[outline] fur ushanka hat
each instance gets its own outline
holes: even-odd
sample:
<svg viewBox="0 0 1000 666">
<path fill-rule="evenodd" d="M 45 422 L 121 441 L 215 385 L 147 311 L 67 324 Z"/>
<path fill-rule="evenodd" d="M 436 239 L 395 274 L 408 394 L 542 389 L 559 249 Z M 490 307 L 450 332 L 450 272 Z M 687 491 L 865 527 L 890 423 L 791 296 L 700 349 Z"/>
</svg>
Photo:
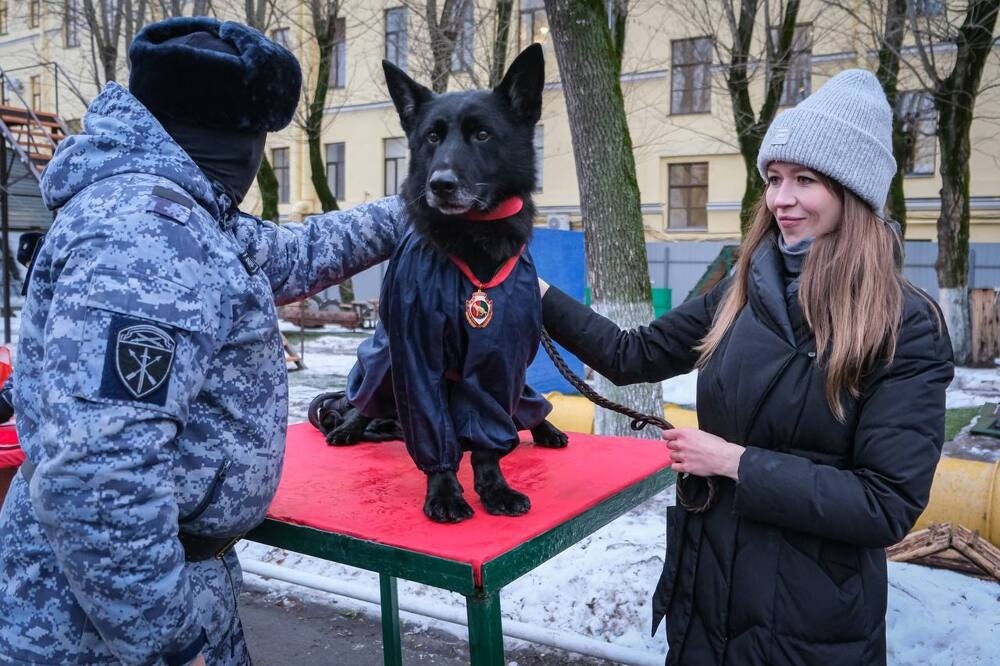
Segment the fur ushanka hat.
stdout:
<svg viewBox="0 0 1000 666">
<path fill-rule="evenodd" d="M 223 22 L 207 17 L 180 17 L 149 24 L 138 33 L 128 50 L 131 67 L 129 90 L 156 116 L 194 125 L 252 132 L 278 131 L 289 124 L 298 105 L 302 78 L 299 62 L 291 52 L 254 29 L 232 21 Z"/>
</svg>

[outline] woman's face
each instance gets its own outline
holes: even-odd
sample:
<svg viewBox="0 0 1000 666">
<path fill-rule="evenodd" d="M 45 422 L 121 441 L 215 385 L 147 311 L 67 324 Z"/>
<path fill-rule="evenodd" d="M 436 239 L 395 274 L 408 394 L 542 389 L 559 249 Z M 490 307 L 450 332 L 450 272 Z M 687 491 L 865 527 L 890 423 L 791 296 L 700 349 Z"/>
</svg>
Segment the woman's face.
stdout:
<svg viewBox="0 0 1000 666">
<path fill-rule="evenodd" d="M 823 183 L 816 172 L 800 165 L 781 162 L 772 162 L 767 169 L 768 182 L 765 197 L 766 205 L 776 220 L 785 243 L 791 245 L 804 239 L 817 237 L 831 232 L 840 224 L 843 206 L 840 198 Z"/>
</svg>

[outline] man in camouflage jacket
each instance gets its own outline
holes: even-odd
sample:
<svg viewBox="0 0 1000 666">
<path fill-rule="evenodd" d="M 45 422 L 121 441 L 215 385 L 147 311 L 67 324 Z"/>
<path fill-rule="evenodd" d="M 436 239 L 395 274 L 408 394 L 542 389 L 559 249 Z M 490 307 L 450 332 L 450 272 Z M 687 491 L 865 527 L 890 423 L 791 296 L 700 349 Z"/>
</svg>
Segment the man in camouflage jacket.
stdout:
<svg viewBox="0 0 1000 666">
<path fill-rule="evenodd" d="M 154 114 L 127 89 L 110 82 L 88 108 L 82 133 L 64 140 L 43 178 L 43 197 L 59 213 L 35 261 L 23 316 L 14 395 L 19 433 L 29 462 L 15 480 L 0 517 L 0 664 L 245 664 L 249 662 L 236 609 L 241 573 L 235 553 L 225 545 L 262 521 L 280 476 L 287 419 L 286 370 L 275 305 L 306 297 L 388 257 L 402 232 L 402 212 L 397 200 L 389 199 L 280 226 L 241 214 L 234 206 L 250 183 L 234 183 L 207 158 L 198 164 L 163 127 L 178 119 Z M 201 19 L 174 19 L 147 27 L 135 41 L 154 46 L 186 34 L 202 33 L 178 51 L 182 59 L 222 41 L 228 65 L 244 71 L 232 104 L 274 82 L 252 79 L 263 67 L 293 90 L 257 108 L 238 110 L 231 120 L 255 134 L 256 162 L 243 172 L 255 174 L 265 133 L 288 124 L 297 102 L 301 76 L 293 56 L 246 26 Z M 190 67 L 176 84 L 212 98 Z M 132 45 L 133 91 L 137 66 L 150 67 Z"/>
</svg>

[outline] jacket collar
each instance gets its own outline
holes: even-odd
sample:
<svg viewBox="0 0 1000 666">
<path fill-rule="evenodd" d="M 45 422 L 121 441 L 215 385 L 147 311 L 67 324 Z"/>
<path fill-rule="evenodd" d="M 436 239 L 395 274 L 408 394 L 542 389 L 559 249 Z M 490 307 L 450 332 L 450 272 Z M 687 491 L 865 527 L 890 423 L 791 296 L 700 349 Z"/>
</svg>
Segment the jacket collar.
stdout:
<svg viewBox="0 0 1000 666">
<path fill-rule="evenodd" d="M 786 299 L 783 275 L 783 262 L 777 243 L 776 234 L 771 234 L 756 250 L 751 260 L 750 276 L 748 282 L 748 302 L 754 313 L 761 322 L 789 344 L 796 347 L 796 339 Z"/>
</svg>

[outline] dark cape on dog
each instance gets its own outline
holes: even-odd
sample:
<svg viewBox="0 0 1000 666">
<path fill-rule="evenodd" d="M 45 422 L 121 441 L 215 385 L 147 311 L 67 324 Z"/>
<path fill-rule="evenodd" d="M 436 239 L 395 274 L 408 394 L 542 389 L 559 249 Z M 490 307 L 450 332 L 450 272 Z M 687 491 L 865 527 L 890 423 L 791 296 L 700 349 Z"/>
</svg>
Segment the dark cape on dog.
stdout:
<svg viewBox="0 0 1000 666">
<path fill-rule="evenodd" d="M 410 455 L 423 472 L 457 471 L 464 449 L 489 450 L 504 456 L 519 443 L 518 428 L 531 428 L 543 421 L 552 406 L 526 385 L 526 371 L 540 344 L 541 306 L 535 267 L 526 248 L 507 279 L 486 291 L 493 304 L 494 315 L 486 328 L 472 328 L 465 319 L 465 305 L 475 288 L 454 263 L 412 229 L 401 242 L 384 277 L 380 303 L 380 325 L 386 327 L 359 348 L 358 360 L 348 381 L 348 399 L 362 414 L 372 417 L 390 416 L 394 406 L 406 432 L 411 433 L 406 442 Z M 388 338 L 405 341 L 406 351 L 388 349 Z M 397 391 L 393 397 L 390 373 L 394 374 Z M 492 276 L 476 275 L 486 281 Z"/>
</svg>

